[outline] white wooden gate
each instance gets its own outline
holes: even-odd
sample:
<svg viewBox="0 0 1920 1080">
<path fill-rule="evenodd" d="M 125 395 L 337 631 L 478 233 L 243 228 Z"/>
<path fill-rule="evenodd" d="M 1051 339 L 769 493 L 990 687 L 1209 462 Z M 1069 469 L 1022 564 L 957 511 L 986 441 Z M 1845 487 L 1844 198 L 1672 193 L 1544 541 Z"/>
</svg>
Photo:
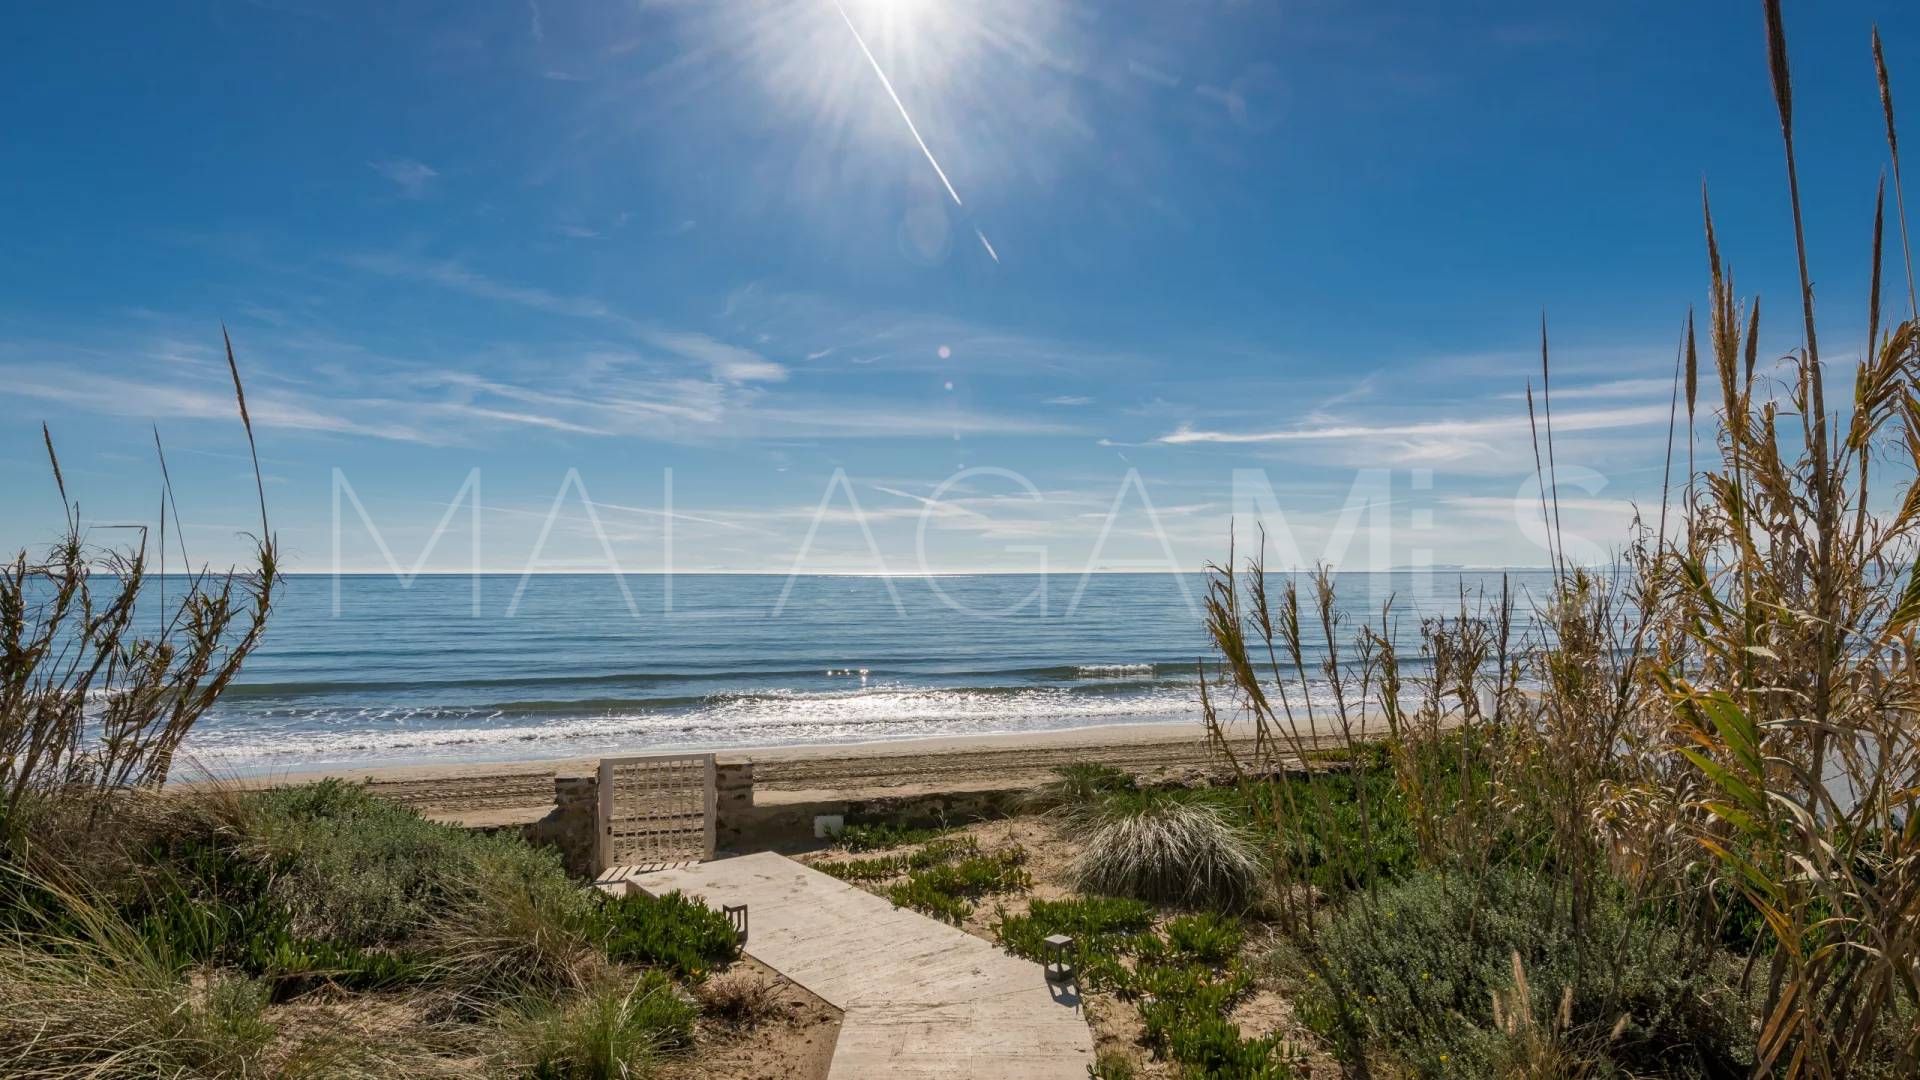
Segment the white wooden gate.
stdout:
<svg viewBox="0 0 1920 1080">
<path fill-rule="evenodd" d="M 680 754 L 601 759 L 598 771 L 598 862 L 602 871 L 612 867 L 659 867 L 711 860 L 715 850 L 715 763 L 713 754 Z"/>
</svg>

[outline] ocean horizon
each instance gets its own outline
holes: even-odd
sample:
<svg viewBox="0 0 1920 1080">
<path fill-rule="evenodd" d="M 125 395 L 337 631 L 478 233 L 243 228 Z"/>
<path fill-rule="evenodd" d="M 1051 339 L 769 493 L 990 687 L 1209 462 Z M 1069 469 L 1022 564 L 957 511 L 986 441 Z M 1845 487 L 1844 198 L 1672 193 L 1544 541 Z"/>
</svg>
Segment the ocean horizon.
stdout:
<svg viewBox="0 0 1920 1080">
<path fill-rule="evenodd" d="M 624 753 L 864 742 L 915 737 L 1028 732 L 1128 723 L 1199 720 L 1198 664 L 1212 658 L 1202 620 L 1205 575 L 1164 573 L 913 575 L 634 574 L 458 575 L 339 575 L 323 574 L 287 575 L 263 645 L 184 745 L 186 756 L 211 771 L 232 775 L 328 768 L 526 760 Z M 1545 571 L 1336 573 L 1343 649 L 1360 618 L 1377 625 L 1391 598 L 1390 633 L 1411 648 L 1402 665 L 1414 671 L 1419 619 L 1459 609 L 1460 592 L 1498 591 L 1503 575 L 1522 593 Z M 1324 651 L 1314 647 L 1304 658 L 1317 697 Z"/>
</svg>

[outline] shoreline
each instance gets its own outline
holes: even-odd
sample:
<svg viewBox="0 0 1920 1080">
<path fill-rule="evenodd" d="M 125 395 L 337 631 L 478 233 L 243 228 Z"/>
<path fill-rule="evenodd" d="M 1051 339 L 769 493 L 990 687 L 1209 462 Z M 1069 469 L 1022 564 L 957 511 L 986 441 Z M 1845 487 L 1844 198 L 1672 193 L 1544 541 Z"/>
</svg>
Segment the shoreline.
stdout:
<svg viewBox="0 0 1920 1080">
<path fill-rule="evenodd" d="M 196 761 L 184 761 L 180 772 L 192 778 L 170 780 L 168 786 L 197 786 L 209 783 L 233 784 L 244 787 L 270 787 L 313 782 L 329 778 L 374 782 L 419 781 L 487 775 L 544 774 L 579 775 L 591 772 L 602 758 L 685 753 L 712 753 L 725 760 L 779 763 L 965 753 L 984 750 L 1012 751 L 1043 748 L 1124 746 L 1204 740 L 1204 727 L 1198 719 L 1187 721 L 1123 722 L 1031 731 L 971 733 L 767 746 L 664 748 L 630 748 L 589 755 L 425 762 L 345 764 L 228 773 L 217 765 L 205 766 Z"/>
<path fill-rule="evenodd" d="M 932 736 L 873 741 L 712 750 L 721 761 L 754 763 L 755 802 L 763 804 L 1031 787 L 1045 780 L 1057 766 L 1080 762 L 1108 763 L 1143 776 L 1174 777 L 1208 768 L 1215 761 L 1201 720 L 1110 724 L 1039 731 Z M 575 757 L 497 762 L 464 761 L 397 765 L 358 765 L 272 771 L 250 776 L 228 776 L 188 763 L 167 786 L 177 791 L 212 786 L 259 789 L 336 779 L 371 784 L 417 805 L 432 816 L 457 820 L 545 810 L 552 802 L 551 777 L 591 774 L 601 757 Z M 1323 719 L 1314 747 L 1338 746 L 1343 740 L 1336 726 Z M 1383 733 L 1376 715 L 1358 718 L 1353 736 L 1366 739 Z M 1251 747 L 1252 732 L 1240 724 L 1228 730 L 1234 745 Z M 642 756 L 629 752 L 604 756 Z"/>
</svg>

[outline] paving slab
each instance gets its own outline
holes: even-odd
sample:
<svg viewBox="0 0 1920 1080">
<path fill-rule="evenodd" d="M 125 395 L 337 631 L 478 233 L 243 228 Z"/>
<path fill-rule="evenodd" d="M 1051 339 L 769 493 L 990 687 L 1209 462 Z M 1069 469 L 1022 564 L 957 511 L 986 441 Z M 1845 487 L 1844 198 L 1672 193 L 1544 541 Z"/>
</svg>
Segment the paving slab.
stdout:
<svg viewBox="0 0 1920 1080">
<path fill-rule="evenodd" d="M 1048 984 L 1041 965 L 1007 954 L 990 943 L 776 854 L 762 853 L 689 866 L 632 872 L 622 879 L 653 896 L 677 890 L 713 906 L 747 904 L 750 927 L 745 952 L 843 1011 L 843 1020 L 828 1080 L 1084 1080 L 1093 1059 L 1092 1037 L 1074 996 Z"/>
</svg>

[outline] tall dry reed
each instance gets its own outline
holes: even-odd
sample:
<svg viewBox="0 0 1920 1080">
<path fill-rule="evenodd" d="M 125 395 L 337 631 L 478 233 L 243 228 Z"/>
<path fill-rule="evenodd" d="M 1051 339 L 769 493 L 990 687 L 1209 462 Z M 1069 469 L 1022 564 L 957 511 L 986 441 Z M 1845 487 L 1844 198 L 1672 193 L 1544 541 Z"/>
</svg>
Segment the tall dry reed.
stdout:
<svg viewBox="0 0 1920 1080">
<path fill-rule="evenodd" d="M 1553 544 L 1554 586 L 1532 602 L 1532 632 L 1515 637 L 1516 598 L 1507 591 L 1463 597 L 1457 611 L 1418 626 L 1418 665 L 1402 656 L 1390 619 L 1340 633 L 1327 573 L 1270 589 L 1259 557 L 1212 567 L 1207 624 L 1220 661 L 1205 707 L 1210 734 L 1224 753 L 1231 725 L 1252 726 L 1256 749 L 1233 764 L 1249 784 L 1288 757 L 1306 758 L 1327 738 L 1353 745 L 1360 714 L 1377 716 L 1423 866 L 1472 884 L 1491 861 L 1529 866 L 1553 882 L 1553 901 L 1537 915 L 1581 941 L 1579 994 L 1610 1018 L 1622 947 L 1589 932 L 1597 906 L 1624 898 L 1640 916 L 1672 926 L 1673 971 L 1707 971 L 1731 955 L 1753 1007 L 1747 1061 L 1754 1075 L 1829 1078 L 1920 1073 L 1920 795 L 1920 486 L 1920 335 L 1910 268 L 1906 317 L 1888 317 L 1880 305 L 1884 209 L 1875 207 L 1866 355 L 1853 372 L 1851 403 L 1829 405 L 1800 205 L 1791 74 L 1780 4 L 1764 0 L 1767 60 L 1780 121 L 1800 283 L 1798 345 L 1772 369 L 1759 357 L 1760 302 L 1742 303 L 1703 199 L 1709 285 L 1704 350 L 1719 401 L 1698 377 L 1702 349 L 1689 316 L 1675 370 L 1674 413 L 1708 412 L 1713 447 L 1688 467 L 1674 506 L 1665 492 L 1656 524 L 1637 524 L 1613 568 L 1578 568 Z M 1288 786 L 1264 804 L 1284 922 L 1340 1004 L 1346 1031 L 1361 1038 L 1338 968 L 1313 950 L 1327 898 L 1310 886 L 1286 847 L 1303 842 L 1292 824 L 1332 789 L 1324 776 Z M 1379 862 L 1363 786 L 1355 826 L 1321 844 L 1361 886 L 1344 903 L 1366 904 Z M 1544 520 L 1557 539 L 1548 352 L 1543 338 L 1536 434 Z M 1896 190 L 1903 208 L 1890 79 L 1877 33 L 1872 42 Z M 1311 674 L 1335 689 L 1330 715 L 1306 696 Z"/>
<path fill-rule="evenodd" d="M 232 681 L 263 635 L 278 579 L 277 550 L 268 522 L 253 433 L 233 347 L 222 331 L 239 414 L 253 457 L 262 524 L 250 566 L 218 573 L 187 564 L 185 592 L 166 596 L 166 523 L 171 508 L 176 539 L 182 535 L 164 457 L 158 551 L 148 552 L 147 530 L 140 526 L 136 543 L 118 547 L 98 545 L 68 491 L 51 434 L 42 426 L 49 464 L 65 515 L 64 533 L 43 556 L 23 550 L 0 567 L 0 817 L 10 816 L 33 790 L 92 796 L 164 782 L 185 735 Z"/>
</svg>

